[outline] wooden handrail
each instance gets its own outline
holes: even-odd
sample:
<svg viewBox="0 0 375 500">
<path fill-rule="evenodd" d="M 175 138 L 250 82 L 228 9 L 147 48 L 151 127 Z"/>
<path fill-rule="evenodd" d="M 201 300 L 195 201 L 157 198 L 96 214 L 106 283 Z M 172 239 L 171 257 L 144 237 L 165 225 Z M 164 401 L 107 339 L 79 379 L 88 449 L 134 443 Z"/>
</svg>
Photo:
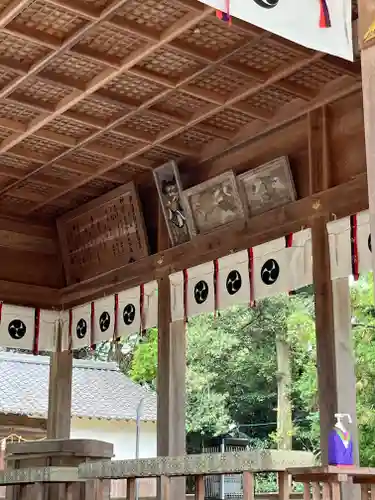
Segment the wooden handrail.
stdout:
<svg viewBox="0 0 375 500">
<path fill-rule="evenodd" d="M 312 453 L 295 451 L 261 450 L 251 450 L 253 451 L 206 454 L 188 455 L 177 457 L 161 457 L 144 459 L 89 462 L 79 465 L 79 477 L 87 479 L 91 478 L 112 479 L 153 477 L 168 476 L 190 476 L 224 474 L 234 474 L 248 471 L 255 472 L 265 472 L 270 471 L 279 472 L 291 467 L 313 467 L 315 459 Z"/>
<path fill-rule="evenodd" d="M 50 467 L 24 468 L 16 469 L 11 469 L 0 471 L 0 486 L 7 486 L 23 484 L 42 483 L 71 483 L 85 480 L 78 477 L 78 467 L 66 467 L 52 466 Z"/>
</svg>

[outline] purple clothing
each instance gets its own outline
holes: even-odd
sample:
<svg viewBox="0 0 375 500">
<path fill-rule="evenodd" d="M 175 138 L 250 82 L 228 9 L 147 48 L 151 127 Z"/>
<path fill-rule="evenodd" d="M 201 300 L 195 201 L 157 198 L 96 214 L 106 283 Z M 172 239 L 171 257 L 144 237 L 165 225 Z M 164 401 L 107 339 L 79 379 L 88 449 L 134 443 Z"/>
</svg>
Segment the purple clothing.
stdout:
<svg viewBox="0 0 375 500">
<path fill-rule="evenodd" d="M 345 446 L 342 438 L 335 428 L 330 433 L 328 439 L 328 465 L 353 465 L 353 447 L 352 438 L 349 434 L 349 440 L 347 444 L 347 447 Z"/>
</svg>

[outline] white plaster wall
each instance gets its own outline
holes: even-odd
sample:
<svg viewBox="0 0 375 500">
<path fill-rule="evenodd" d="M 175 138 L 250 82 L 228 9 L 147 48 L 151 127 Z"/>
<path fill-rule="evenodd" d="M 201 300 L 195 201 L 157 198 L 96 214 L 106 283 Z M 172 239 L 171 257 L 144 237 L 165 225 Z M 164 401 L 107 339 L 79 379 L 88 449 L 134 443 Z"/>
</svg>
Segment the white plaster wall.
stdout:
<svg viewBox="0 0 375 500">
<path fill-rule="evenodd" d="M 85 419 L 73 418 L 71 428 L 71 438 L 94 439 L 113 443 L 115 456 L 114 459 L 122 459 L 135 458 L 136 446 L 136 422 L 99 420 L 95 419 Z M 139 452 L 140 458 L 157 457 L 156 423 L 146 422 L 141 422 L 140 429 Z"/>
<path fill-rule="evenodd" d="M 71 424 L 71 438 L 94 439 L 113 443 L 114 447 L 114 459 L 124 459 L 135 458 L 136 450 L 136 426 L 135 422 L 101 420 L 93 419 L 85 419 L 73 418 Z M 140 458 L 157 457 L 156 423 L 146 422 L 141 422 L 140 428 L 139 453 Z M 156 497 L 156 480 L 147 478 L 140 480 L 139 487 L 140 498 Z M 111 483 L 111 499 L 119 498 L 124 499 L 126 495 L 126 480 L 113 480 Z"/>
</svg>

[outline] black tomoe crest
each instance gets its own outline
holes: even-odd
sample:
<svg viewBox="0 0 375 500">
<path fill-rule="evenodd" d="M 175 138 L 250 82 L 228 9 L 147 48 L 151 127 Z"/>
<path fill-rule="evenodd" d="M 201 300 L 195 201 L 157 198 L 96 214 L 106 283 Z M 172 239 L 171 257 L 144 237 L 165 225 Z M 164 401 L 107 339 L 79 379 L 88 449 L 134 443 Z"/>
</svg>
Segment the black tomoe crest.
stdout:
<svg viewBox="0 0 375 500">
<path fill-rule="evenodd" d="M 107 311 L 103 311 L 100 316 L 99 319 L 99 327 L 101 332 L 106 332 L 109 328 L 111 323 L 111 319 L 110 315 Z"/>
<path fill-rule="evenodd" d="M 83 318 L 82 318 L 78 320 L 76 327 L 76 335 L 78 339 L 82 339 L 86 336 L 87 330 L 87 323 L 85 319 Z"/>
<path fill-rule="evenodd" d="M 372 244 L 371 233 L 368 237 L 368 243 L 367 241 L 368 245 L 369 251 L 372 252 Z"/>
<path fill-rule="evenodd" d="M 279 0 L 254 0 L 255 3 L 259 6 L 266 9 L 271 9 L 277 6 L 279 2 Z"/>
<path fill-rule="evenodd" d="M 135 306 L 132 304 L 130 303 L 126 305 L 123 310 L 123 320 L 125 325 L 129 326 L 133 323 L 135 319 L 136 311 Z"/>
<path fill-rule="evenodd" d="M 25 324 L 22 320 L 18 319 L 14 319 L 9 323 L 8 328 L 8 333 L 12 339 L 16 340 L 20 340 L 25 336 L 27 329 Z"/>
<path fill-rule="evenodd" d="M 264 284 L 267 285 L 272 285 L 276 282 L 279 277 L 280 273 L 280 267 L 276 260 L 271 258 L 266 261 L 263 265 L 261 269 L 261 278 Z"/>
<path fill-rule="evenodd" d="M 242 283 L 242 279 L 241 275 L 238 270 L 233 270 L 229 272 L 229 273 L 226 280 L 226 289 L 229 295 L 234 295 L 241 289 Z"/>
<path fill-rule="evenodd" d="M 197 283 L 196 284 L 194 288 L 194 298 L 197 304 L 202 304 L 207 300 L 209 293 L 209 287 L 207 282 L 203 280 L 202 280 Z"/>
</svg>

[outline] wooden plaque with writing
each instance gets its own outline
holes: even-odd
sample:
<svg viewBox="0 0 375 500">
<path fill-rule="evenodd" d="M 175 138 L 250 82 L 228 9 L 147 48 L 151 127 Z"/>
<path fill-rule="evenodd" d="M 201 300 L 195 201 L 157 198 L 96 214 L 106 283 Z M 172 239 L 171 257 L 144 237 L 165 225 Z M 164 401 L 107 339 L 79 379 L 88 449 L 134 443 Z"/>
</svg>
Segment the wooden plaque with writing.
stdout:
<svg viewBox="0 0 375 500">
<path fill-rule="evenodd" d="M 76 283 L 136 261 L 148 255 L 147 239 L 142 215 L 137 194 L 133 183 L 129 183 L 114 190 L 64 215 L 58 219 L 57 225 L 66 275 L 68 284 Z"/>
</svg>

